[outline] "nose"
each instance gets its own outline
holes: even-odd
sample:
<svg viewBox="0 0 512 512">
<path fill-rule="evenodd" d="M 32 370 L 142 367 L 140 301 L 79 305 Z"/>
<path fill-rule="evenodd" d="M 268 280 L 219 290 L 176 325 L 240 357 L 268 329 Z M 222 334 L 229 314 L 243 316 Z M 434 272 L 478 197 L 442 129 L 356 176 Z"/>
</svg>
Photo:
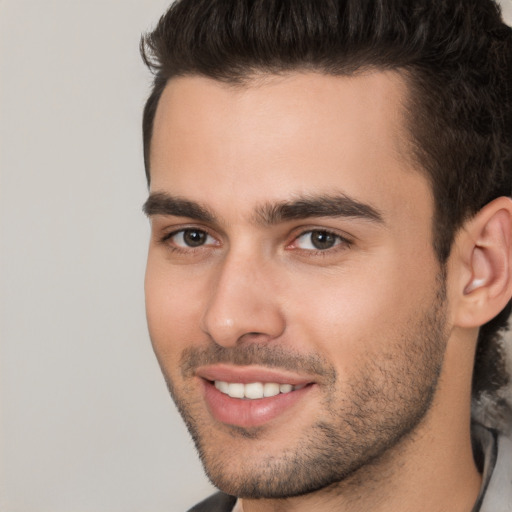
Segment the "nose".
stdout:
<svg viewBox="0 0 512 512">
<path fill-rule="evenodd" d="M 225 347 L 230 347 L 247 340 L 260 341 L 269 341 L 278 337 L 285 331 L 285 319 L 278 300 L 279 278 L 269 265 L 255 258 L 241 256 L 227 256 L 218 270 L 212 284 L 209 299 L 202 320 L 202 329 L 216 343 Z"/>
</svg>

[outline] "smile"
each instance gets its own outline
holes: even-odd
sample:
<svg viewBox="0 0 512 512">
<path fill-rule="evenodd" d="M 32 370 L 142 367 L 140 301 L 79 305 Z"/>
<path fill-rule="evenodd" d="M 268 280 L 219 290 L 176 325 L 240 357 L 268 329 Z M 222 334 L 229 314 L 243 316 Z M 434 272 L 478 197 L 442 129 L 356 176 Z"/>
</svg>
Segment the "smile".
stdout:
<svg viewBox="0 0 512 512">
<path fill-rule="evenodd" d="M 262 426 L 281 417 L 288 417 L 292 410 L 296 409 L 298 403 L 303 402 L 316 386 L 311 383 L 298 385 L 257 382 L 244 383 L 236 382 L 202 380 L 203 394 L 206 406 L 212 416 L 216 421 L 228 425 L 248 428 Z M 270 396 L 265 396 L 265 387 Z"/>
<path fill-rule="evenodd" d="M 215 380 L 214 384 L 217 390 L 226 395 L 233 398 L 256 400 L 288 393 L 302 389 L 305 385 L 280 384 L 273 382 L 252 382 L 247 384 L 236 382 L 230 382 Z"/>
<path fill-rule="evenodd" d="M 306 399 L 317 387 L 313 376 L 301 374 L 292 371 L 256 366 L 239 366 L 221 363 L 200 367 L 195 372 L 201 387 L 205 404 L 212 418 L 217 422 L 232 426 L 249 428 L 262 426 L 272 421 L 276 421 L 280 418 L 288 418 L 292 410 L 296 411 L 299 402 L 304 405 Z"/>
</svg>

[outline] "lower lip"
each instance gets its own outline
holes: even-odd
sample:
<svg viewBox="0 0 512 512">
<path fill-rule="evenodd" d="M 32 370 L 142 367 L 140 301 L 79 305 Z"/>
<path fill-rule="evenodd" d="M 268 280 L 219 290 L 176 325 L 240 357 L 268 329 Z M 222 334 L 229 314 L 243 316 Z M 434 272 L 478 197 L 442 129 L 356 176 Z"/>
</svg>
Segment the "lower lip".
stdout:
<svg viewBox="0 0 512 512">
<path fill-rule="evenodd" d="M 285 413 L 310 392 L 312 385 L 308 385 L 298 390 L 285 393 L 281 393 L 275 396 L 258 399 L 241 399 L 233 398 L 217 390 L 212 382 L 203 380 L 204 388 L 204 395 L 207 406 L 213 417 L 218 421 L 229 425 L 248 428 L 261 426 Z"/>
</svg>

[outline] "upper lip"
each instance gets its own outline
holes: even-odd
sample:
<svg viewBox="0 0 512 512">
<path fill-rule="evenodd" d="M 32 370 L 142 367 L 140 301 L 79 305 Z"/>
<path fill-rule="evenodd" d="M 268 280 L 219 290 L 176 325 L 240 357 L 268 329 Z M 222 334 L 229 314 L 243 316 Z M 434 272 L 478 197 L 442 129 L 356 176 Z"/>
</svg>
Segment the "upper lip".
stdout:
<svg viewBox="0 0 512 512">
<path fill-rule="evenodd" d="M 284 370 L 254 366 L 236 366 L 225 364 L 218 364 L 200 367 L 196 371 L 196 375 L 206 380 L 213 381 L 220 381 L 246 384 L 256 382 L 298 385 L 303 385 L 312 383 L 312 379 L 306 376 Z"/>
</svg>

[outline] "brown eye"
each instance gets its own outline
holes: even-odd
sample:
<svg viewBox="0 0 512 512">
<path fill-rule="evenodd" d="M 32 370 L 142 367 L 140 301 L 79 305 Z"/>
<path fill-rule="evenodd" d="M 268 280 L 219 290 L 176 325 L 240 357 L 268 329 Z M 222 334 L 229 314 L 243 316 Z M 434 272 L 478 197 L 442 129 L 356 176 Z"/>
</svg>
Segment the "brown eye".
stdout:
<svg viewBox="0 0 512 512">
<path fill-rule="evenodd" d="M 177 246 L 183 248 L 194 248 L 202 246 L 206 244 L 211 244 L 215 243 L 215 239 L 206 232 L 202 230 L 190 228 L 177 231 L 167 238 Z"/>
<path fill-rule="evenodd" d="M 207 235 L 204 231 L 194 230 L 185 230 L 183 234 L 183 239 L 186 245 L 192 247 L 196 247 L 202 245 L 206 242 Z"/>
<path fill-rule="evenodd" d="M 344 242 L 343 238 L 331 232 L 323 230 L 311 230 L 300 235 L 296 240 L 296 245 L 299 249 L 306 250 L 328 250 Z"/>
<path fill-rule="evenodd" d="M 323 231 L 312 231 L 310 236 L 312 245 L 317 249 L 321 250 L 324 249 L 328 249 L 334 246 L 337 241 L 337 237 L 331 233 Z"/>
</svg>

